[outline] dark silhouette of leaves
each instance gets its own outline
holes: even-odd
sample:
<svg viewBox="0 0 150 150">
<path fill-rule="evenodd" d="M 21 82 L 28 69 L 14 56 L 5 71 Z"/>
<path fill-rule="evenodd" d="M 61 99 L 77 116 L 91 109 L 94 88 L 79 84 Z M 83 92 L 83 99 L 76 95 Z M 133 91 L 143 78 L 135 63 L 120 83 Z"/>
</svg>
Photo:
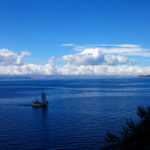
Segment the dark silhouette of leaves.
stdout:
<svg viewBox="0 0 150 150">
<path fill-rule="evenodd" d="M 150 150 L 150 106 L 148 106 L 145 108 L 141 106 L 138 107 L 138 111 L 137 113 L 140 118 L 140 122 L 134 123 L 132 119 L 128 120 L 126 120 L 126 126 L 123 126 L 122 129 L 121 133 L 121 137 L 117 137 L 117 136 L 112 134 L 109 132 L 107 132 L 105 140 L 106 140 L 106 145 L 101 148 L 103 150 Z"/>
</svg>

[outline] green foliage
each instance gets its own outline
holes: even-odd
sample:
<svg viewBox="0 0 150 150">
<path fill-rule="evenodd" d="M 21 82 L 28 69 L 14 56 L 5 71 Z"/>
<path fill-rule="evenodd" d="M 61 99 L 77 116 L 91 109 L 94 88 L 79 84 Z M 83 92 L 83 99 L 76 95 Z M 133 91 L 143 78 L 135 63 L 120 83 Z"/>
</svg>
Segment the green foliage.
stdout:
<svg viewBox="0 0 150 150">
<path fill-rule="evenodd" d="M 145 108 L 141 106 L 139 108 L 138 106 L 138 111 L 137 113 L 140 118 L 140 121 L 137 123 L 135 123 L 131 120 L 127 120 L 126 122 L 126 126 L 124 126 L 122 127 L 121 136 L 120 138 L 115 135 L 112 134 L 108 132 L 107 133 L 105 140 L 106 140 L 106 145 L 100 149 L 105 150 L 150 150 L 150 106 L 148 106 Z"/>
</svg>

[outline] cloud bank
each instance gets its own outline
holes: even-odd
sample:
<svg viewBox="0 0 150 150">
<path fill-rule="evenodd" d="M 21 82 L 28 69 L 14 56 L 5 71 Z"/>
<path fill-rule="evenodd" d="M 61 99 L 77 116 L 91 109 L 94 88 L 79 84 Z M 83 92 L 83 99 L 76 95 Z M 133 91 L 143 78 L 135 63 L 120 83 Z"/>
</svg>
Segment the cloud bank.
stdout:
<svg viewBox="0 0 150 150">
<path fill-rule="evenodd" d="M 10 50 L 6 49 L 0 49 L 0 75 L 15 75 L 36 74 L 40 74 L 53 75 L 57 74 L 61 75 L 129 75 L 146 74 L 150 74 L 150 66 L 148 65 L 142 66 L 138 63 L 137 59 L 132 59 L 138 57 L 146 58 L 150 57 L 150 53 L 148 49 L 143 48 L 139 45 L 127 44 L 104 44 L 82 45 L 77 45 L 70 43 L 68 44 L 62 44 L 61 47 L 68 47 L 74 50 L 74 53 L 63 56 L 59 58 L 56 58 L 53 56 L 50 57 L 46 64 L 42 65 L 27 63 L 24 61 L 24 57 L 32 55 L 31 53 L 26 51 L 21 52 L 20 55 Z M 60 65 L 56 65 L 58 60 L 61 62 Z"/>
</svg>

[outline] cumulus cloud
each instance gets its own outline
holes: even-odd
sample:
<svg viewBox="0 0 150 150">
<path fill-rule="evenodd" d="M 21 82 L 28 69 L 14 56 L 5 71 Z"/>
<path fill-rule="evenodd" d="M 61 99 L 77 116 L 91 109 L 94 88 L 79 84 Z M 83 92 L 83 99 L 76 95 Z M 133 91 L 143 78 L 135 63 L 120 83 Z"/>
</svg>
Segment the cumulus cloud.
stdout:
<svg viewBox="0 0 150 150">
<path fill-rule="evenodd" d="M 100 49 L 96 48 L 95 49 L 91 48 L 87 48 L 89 49 L 86 49 L 79 53 L 67 55 L 63 56 L 62 59 L 63 61 L 70 64 L 85 65 L 94 65 L 105 64 L 109 65 L 122 64 L 130 63 L 130 60 L 126 57 L 118 55 L 114 55 L 106 54 L 102 53 Z"/>
<path fill-rule="evenodd" d="M 23 53 L 22 51 L 20 55 L 16 55 L 18 54 L 14 52 L 7 49 L 0 49 L 0 65 L 23 65 L 24 63 L 24 58 L 25 56 L 29 56 L 30 54 L 31 53 L 24 51 Z"/>
</svg>

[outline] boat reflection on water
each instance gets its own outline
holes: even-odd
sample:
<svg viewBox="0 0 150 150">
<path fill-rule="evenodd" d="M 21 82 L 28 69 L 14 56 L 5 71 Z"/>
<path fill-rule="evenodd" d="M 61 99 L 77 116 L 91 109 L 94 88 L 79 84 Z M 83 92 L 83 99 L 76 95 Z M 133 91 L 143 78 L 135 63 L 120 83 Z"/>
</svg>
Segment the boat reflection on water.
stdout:
<svg viewBox="0 0 150 150">
<path fill-rule="evenodd" d="M 46 96 L 44 92 L 42 92 L 41 95 L 41 101 L 35 100 L 36 101 L 32 101 L 32 106 L 35 107 L 47 107 L 48 101 L 46 100 Z"/>
</svg>

